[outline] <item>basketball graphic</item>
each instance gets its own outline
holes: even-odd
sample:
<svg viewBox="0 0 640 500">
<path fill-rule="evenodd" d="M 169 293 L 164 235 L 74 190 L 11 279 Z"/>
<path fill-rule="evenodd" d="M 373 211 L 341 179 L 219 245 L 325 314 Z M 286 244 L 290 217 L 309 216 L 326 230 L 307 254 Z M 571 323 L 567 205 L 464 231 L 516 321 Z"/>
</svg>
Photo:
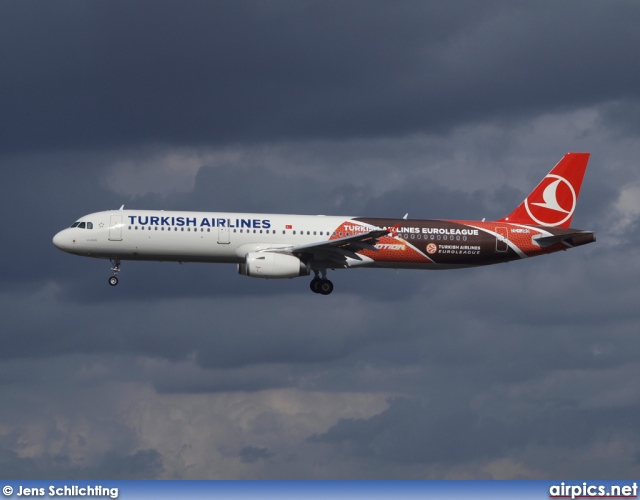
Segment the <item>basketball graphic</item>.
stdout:
<svg viewBox="0 0 640 500">
<path fill-rule="evenodd" d="M 436 253 L 438 249 L 437 245 L 433 243 L 429 243 L 426 248 L 427 253 L 430 254 L 434 254 Z"/>
</svg>

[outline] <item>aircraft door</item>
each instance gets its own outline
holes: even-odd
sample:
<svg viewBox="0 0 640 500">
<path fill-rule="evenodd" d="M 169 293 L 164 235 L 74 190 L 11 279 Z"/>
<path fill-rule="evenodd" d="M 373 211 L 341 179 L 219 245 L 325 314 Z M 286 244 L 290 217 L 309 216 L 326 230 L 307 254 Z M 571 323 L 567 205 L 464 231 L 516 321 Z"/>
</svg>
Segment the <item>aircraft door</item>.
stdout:
<svg viewBox="0 0 640 500">
<path fill-rule="evenodd" d="M 122 215 L 111 215 L 110 219 L 109 232 L 109 241 L 122 241 Z"/>
<path fill-rule="evenodd" d="M 230 233 L 229 228 L 222 226 L 220 226 L 218 232 L 218 244 L 229 244 L 230 242 Z"/>
<path fill-rule="evenodd" d="M 504 227 L 497 227 L 496 230 L 497 235 L 496 238 L 496 252 L 508 252 L 508 229 Z"/>
</svg>

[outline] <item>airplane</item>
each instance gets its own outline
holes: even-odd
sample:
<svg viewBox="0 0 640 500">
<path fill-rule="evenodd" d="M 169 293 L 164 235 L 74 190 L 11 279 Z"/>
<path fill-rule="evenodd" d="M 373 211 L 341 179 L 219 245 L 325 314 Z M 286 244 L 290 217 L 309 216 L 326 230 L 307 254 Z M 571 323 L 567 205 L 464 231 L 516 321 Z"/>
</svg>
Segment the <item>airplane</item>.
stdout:
<svg viewBox="0 0 640 500">
<path fill-rule="evenodd" d="M 309 286 L 314 293 L 328 295 L 333 291 L 334 285 L 327 277 L 327 270 L 366 267 L 404 269 L 448 269 L 481 266 L 512 261 L 556 252 L 595 242 L 595 232 L 570 228 L 590 153 L 568 152 L 529 195 L 507 216 L 493 221 L 408 219 L 407 215 L 400 219 L 339 216 L 204 212 L 121 209 L 94 213 L 84 216 L 54 236 L 53 243 L 59 249 L 72 254 L 110 260 L 112 273 L 108 281 L 112 287 L 118 284 L 122 260 L 224 263 L 236 264 L 239 274 L 253 278 L 280 279 L 314 275 Z"/>
</svg>

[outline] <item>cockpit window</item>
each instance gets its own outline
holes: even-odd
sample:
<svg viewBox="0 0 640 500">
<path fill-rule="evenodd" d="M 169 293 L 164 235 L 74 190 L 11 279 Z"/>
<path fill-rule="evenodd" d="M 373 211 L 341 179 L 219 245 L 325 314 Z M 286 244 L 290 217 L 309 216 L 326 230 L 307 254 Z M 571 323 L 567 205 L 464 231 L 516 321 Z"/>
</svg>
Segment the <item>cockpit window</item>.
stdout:
<svg viewBox="0 0 640 500">
<path fill-rule="evenodd" d="M 89 229 L 93 229 L 93 224 L 91 222 L 87 222 L 86 226 L 88 230 Z"/>
<path fill-rule="evenodd" d="M 80 222 L 82 223 L 79 223 L 77 227 L 80 228 L 85 228 L 86 226 L 85 222 Z"/>
<path fill-rule="evenodd" d="M 73 223 L 70 227 L 73 228 L 77 227 L 80 223 L 78 222 Z"/>
</svg>

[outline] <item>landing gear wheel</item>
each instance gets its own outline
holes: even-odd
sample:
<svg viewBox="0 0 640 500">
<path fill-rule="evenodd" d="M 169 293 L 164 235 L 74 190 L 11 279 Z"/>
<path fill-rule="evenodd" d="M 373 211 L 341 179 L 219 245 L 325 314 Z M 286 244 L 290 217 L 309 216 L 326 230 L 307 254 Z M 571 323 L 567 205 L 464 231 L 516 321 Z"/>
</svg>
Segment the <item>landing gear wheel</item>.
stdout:
<svg viewBox="0 0 640 500">
<path fill-rule="evenodd" d="M 113 275 L 110 277 L 108 281 L 111 286 L 115 286 L 117 285 L 119 281 L 117 277 L 117 276 L 121 269 L 120 270 L 120 265 L 121 263 L 119 259 L 111 259 L 112 268 L 110 269 L 113 271 Z"/>
<path fill-rule="evenodd" d="M 310 289 L 315 293 L 320 293 L 320 291 L 319 287 L 322 280 L 318 278 L 314 278 L 310 283 Z"/>
<path fill-rule="evenodd" d="M 328 295 L 332 292 L 334 287 L 332 282 L 330 280 L 326 279 L 322 279 L 319 284 L 318 287 L 319 292 L 323 295 Z"/>
</svg>

